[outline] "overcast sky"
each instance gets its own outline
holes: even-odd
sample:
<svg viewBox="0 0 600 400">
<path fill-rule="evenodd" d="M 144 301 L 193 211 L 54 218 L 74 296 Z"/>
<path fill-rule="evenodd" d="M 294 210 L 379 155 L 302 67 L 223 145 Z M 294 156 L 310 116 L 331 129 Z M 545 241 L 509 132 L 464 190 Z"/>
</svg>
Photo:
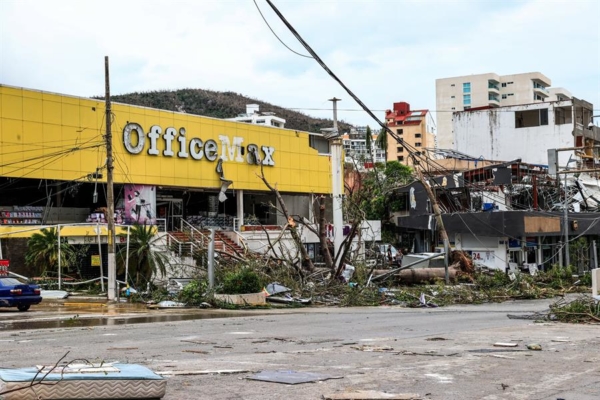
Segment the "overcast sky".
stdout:
<svg viewBox="0 0 600 400">
<path fill-rule="evenodd" d="M 104 55 L 110 56 L 112 94 L 169 89 L 196 88 L 235 92 L 317 116 L 331 117 L 329 97 L 342 98 L 340 118 L 351 123 L 376 126 L 364 112 L 345 110 L 359 108 L 343 90 L 314 60 L 298 56 L 285 48 L 269 30 L 252 0 L 176 0 L 164 1 L 102 0 L 0 0 L 0 83 L 78 96 L 104 95 Z M 413 108 L 435 109 L 435 78 L 494 72 L 501 75 L 537 71 L 549 76 L 554 86 L 567 88 L 575 96 L 594 103 L 595 115 L 600 113 L 600 0 L 525 0 L 521 1 L 469 0 L 420 1 L 390 0 L 272 0 L 282 13 L 334 72 L 380 117 L 396 101 L 408 101 Z M 302 54 L 306 52 L 263 0 L 256 0 L 271 27 L 288 46 Z"/>
</svg>

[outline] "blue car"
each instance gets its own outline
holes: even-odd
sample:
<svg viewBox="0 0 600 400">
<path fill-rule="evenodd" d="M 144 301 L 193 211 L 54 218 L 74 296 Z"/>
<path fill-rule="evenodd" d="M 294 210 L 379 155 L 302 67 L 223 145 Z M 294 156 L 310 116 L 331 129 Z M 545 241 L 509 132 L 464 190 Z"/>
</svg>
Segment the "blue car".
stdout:
<svg viewBox="0 0 600 400">
<path fill-rule="evenodd" d="M 28 284 L 24 284 L 17 279 L 4 277 L 0 279 L 0 307 L 17 307 L 19 311 L 27 311 L 32 304 L 39 304 L 42 300 L 40 287 L 38 285 Z"/>
</svg>

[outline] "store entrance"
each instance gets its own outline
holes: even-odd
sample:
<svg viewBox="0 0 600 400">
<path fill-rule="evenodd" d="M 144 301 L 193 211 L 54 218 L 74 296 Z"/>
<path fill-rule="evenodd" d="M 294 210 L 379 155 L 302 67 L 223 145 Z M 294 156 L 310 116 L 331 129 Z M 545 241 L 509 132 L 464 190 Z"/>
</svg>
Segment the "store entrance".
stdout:
<svg viewBox="0 0 600 400">
<path fill-rule="evenodd" d="M 183 200 L 175 198 L 161 198 L 160 195 L 157 199 L 157 213 L 159 221 L 156 222 L 160 224 L 161 220 L 164 221 L 167 231 L 172 231 L 177 230 L 181 228 L 181 223 L 180 221 L 183 216 Z"/>
</svg>

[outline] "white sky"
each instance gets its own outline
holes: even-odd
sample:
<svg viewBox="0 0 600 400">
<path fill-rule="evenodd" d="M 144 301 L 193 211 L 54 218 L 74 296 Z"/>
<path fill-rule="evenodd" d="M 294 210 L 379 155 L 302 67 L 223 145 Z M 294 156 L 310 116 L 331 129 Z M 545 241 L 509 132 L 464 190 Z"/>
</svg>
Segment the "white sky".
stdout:
<svg viewBox="0 0 600 400">
<path fill-rule="evenodd" d="M 359 108 L 337 83 L 313 60 L 295 55 L 278 42 L 262 19 L 252 0 L 176 0 L 166 1 L 102 0 L 0 0 L 0 83 L 79 96 L 104 95 L 104 55 L 110 56 L 112 94 L 169 89 L 196 88 L 235 92 L 285 107 L 299 109 L 309 115 L 331 117 L 329 97 L 341 98 L 339 118 L 351 123 L 377 125 L 363 112 L 344 110 Z M 594 103 L 595 114 L 600 115 L 600 6 L 599 0 L 524 0 L 520 1 L 470 0 L 422 1 L 390 0 L 272 0 L 276 6 L 335 73 L 381 118 L 395 101 L 408 101 L 412 108 L 435 109 L 435 78 L 494 72 L 501 75 L 537 71 L 549 76 L 553 86 L 566 88 L 575 96 Z M 264 0 L 256 0 L 274 30 L 288 46 L 301 53 L 306 53 Z"/>
</svg>

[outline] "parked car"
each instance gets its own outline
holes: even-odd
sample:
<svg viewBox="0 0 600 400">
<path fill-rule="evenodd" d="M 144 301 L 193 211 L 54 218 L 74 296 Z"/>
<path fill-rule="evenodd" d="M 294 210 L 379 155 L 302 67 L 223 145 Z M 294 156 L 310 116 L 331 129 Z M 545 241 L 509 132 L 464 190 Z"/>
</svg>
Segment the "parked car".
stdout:
<svg viewBox="0 0 600 400">
<path fill-rule="evenodd" d="M 1 277 L 0 280 L 0 307 L 17 307 L 19 311 L 27 311 L 31 305 L 39 304 L 42 300 L 40 287 L 38 285 L 22 283 L 22 282 L 14 278 Z"/>
</svg>

